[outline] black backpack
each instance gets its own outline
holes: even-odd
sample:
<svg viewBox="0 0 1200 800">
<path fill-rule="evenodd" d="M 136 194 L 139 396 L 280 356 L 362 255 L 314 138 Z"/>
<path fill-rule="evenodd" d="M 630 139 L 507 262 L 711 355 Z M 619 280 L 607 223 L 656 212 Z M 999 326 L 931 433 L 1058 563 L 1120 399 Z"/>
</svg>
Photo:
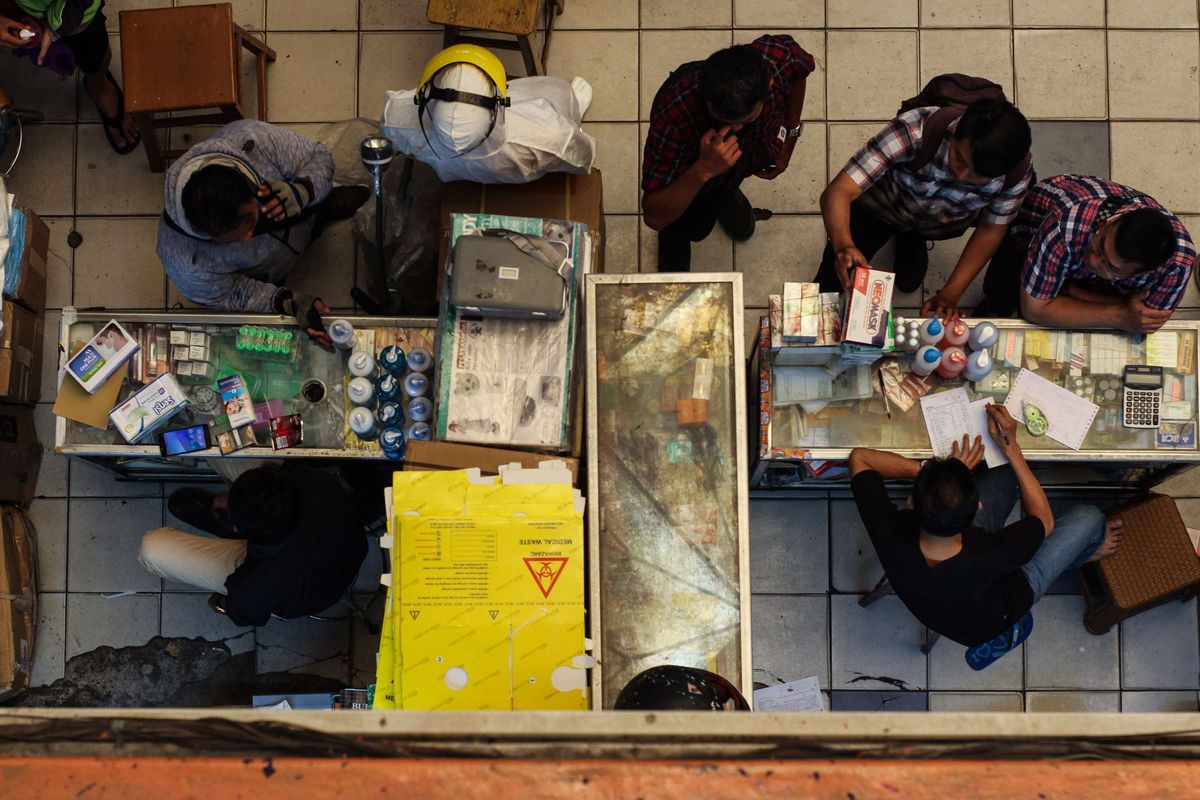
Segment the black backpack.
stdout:
<svg viewBox="0 0 1200 800">
<path fill-rule="evenodd" d="M 1007 100 L 1002 87 L 998 84 L 986 79 L 958 73 L 949 73 L 936 76 L 927 83 L 918 94 L 903 101 L 897 111 L 897 115 L 916 108 L 936 106 L 940 109 L 925 120 L 921 146 L 913 160 L 897 166 L 914 174 L 932 160 L 941 144 L 946 137 L 949 125 L 962 116 L 967 106 L 976 101 L 986 99 Z M 1031 153 L 1027 153 L 1022 161 L 1005 175 L 1003 188 L 1007 190 L 1020 181 L 1031 166 Z"/>
</svg>

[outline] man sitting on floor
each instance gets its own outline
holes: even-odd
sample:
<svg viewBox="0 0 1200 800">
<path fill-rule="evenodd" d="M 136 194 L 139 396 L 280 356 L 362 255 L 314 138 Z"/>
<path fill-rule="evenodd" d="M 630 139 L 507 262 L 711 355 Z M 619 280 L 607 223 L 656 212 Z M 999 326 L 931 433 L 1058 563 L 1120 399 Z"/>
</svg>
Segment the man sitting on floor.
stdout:
<svg viewBox="0 0 1200 800">
<path fill-rule="evenodd" d="M 209 139 L 192 147 L 168 169 L 165 187 L 165 210 L 159 223 L 157 251 L 166 272 L 184 296 L 196 303 L 224 310 L 295 315 L 295 301 L 282 282 L 309 244 L 320 235 L 324 224 L 351 217 L 370 195 L 368 188 L 355 186 L 330 189 L 335 167 L 332 155 L 320 142 L 257 120 L 238 120 L 217 130 Z"/>
<path fill-rule="evenodd" d="M 374 498 L 359 499 L 334 472 L 307 467 L 270 465 L 255 468 L 239 476 L 228 492 L 219 495 L 195 489 L 178 489 L 168 501 L 168 508 L 178 519 L 221 538 L 198 536 L 164 526 L 145 533 L 139 553 L 140 564 L 156 575 L 211 591 L 210 605 L 240 626 L 264 626 L 272 615 L 290 619 L 317 613 L 335 604 L 353 583 L 367 552 L 363 511 Z"/>
<path fill-rule="evenodd" d="M 738 242 L 750 238 L 756 227 L 755 211 L 739 187 L 751 174 L 772 181 L 786 170 L 803 126 L 801 119 L 808 76 L 816 66 L 813 57 L 787 35 L 763 35 L 750 44 L 720 50 L 701 62 L 690 62 L 674 70 L 659 89 L 653 102 L 643 158 L 642 205 L 646 224 L 658 232 L 658 272 L 691 270 L 691 243 L 707 238 L 717 221 L 731 238 Z"/>
<path fill-rule="evenodd" d="M 856 447 L 851 453 L 852 489 L 857 507 L 891 586 L 908 609 L 927 627 L 970 648 L 986 643 L 1019 621 L 1061 574 L 1112 554 L 1120 541 L 1121 521 L 1106 522 L 1105 515 L 1093 506 L 1078 505 L 1055 520 L 1045 493 L 1025 461 L 1015 435 L 1016 423 L 1003 406 L 987 406 L 989 433 L 1010 461 L 1010 466 L 987 469 L 977 478 L 971 472 L 983 458 L 982 438 L 955 444 L 951 458 L 920 462 L 888 452 Z M 913 479 L 910 507 L 899 511 L 887 496 L 884 479 Z M 1019 495 L 1024 517 L 1010 526 L 1003 525 Z"/>
<path fill-rule="evenodd" d="M 824 293 L 848 288 L 851 268 L 867 264 L 894 236 L 897 241 L 893 266 L 897 292 L 908 293 L 920 289 L 929 265 L 925 241 L 952 239 L 975 227 L 946 283 L 923 303 L 921 314 L 957 315 L 959 298 L 997 250 L 1034 176 L 1030 159 L 1031 129 L 1019 110 L 1004 99 L 979 99 L 952 120 L 954 107 L 921 106 L 901 113 L 858 151 L 821 194 L 821 210 L 829 239 L 815 278 Z"/>
<path fill-rule="evenodd" d="M 990 264 L 984 287 L 985 297 L 974 316 L 1008 317 L 1020 306 L 1022 318 L 1039 325 L 1073 328 L 1117 328 L 1133 333 L 1150 333 L 1163 326 L 1183 298 L 1196 261 L 1195 247 L 1182 222 L 1154 199 L 1131 188 L 1092 176 L 1058 175 L 1036 184 L 1027 194 L 1011 230 Z"/>
</svg>

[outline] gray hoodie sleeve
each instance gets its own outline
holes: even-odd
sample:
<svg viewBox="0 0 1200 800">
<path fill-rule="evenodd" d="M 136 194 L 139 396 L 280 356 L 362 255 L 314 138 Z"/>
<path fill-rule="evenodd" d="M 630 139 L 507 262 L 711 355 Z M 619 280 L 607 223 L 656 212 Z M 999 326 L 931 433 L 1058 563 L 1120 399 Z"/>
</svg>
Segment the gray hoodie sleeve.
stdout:
<svg viewBox="0 0 1200 800">
<path fill-rule="evenodd" d="M 232 271 L 209 251 L 217 246 L 197 241 L 179 233 L 160 220 L 158 234 L 157 253 L 163 263 L 166 273 L 183 295 L 193 302 L 217 309 L 261 313 L 274 313 L 273 300 L 279 286 L 249 277 L 236 270 Z"/>
<path fill-rule="evenodd" d="M 244 120 L 233 125 L 244 126 L 252 132 L 256 143 L 256 160 L 266 160 L 286 179 L 306 178 L 311 184 L 314 192 L 313 203 L 322 201 L 329 193 L 335 169 L 333 156 L 324 145 L 312 139 L 277 126 L 253 120 Z"/>
</svg>

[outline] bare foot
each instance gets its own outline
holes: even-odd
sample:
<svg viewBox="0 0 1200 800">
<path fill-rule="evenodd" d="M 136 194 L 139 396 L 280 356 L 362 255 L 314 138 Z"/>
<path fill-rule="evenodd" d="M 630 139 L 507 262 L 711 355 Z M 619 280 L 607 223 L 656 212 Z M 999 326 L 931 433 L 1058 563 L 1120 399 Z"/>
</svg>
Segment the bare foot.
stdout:
<svg viewBox="0 0 1200 800">
<path fill-rule="evenodd" d="M 1084 563 L 1097 561 L 1107 557 L 1115 553 L 1122 537 L 1123 521 L 1119 519 L 1115 519 L 1107 523 L 1106 536 L 1103 542 L 1091 556 Z"/>
</svg>

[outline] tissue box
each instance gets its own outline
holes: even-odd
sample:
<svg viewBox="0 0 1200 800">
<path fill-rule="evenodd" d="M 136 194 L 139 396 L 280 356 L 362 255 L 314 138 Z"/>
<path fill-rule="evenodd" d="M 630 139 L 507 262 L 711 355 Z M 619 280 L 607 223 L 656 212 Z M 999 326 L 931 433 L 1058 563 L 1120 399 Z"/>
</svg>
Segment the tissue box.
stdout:
<svg viewBox="0 0 1200 800">
<path fill-rule="evenodd" d="M 109 418 L 128 443 L 136 443 L 164 424 L 189 402 L 172 374 L 164 374 L 123 402 L 110 413 Z"/>
<path fill-rule="evenodd" d="M 894 282 L 894 277 L 892 273 L 865 267 L 859 267 L 854 270 L 853 283 L 845 297 L 845 311 L 842 316 L 842 341 L 874 347 L 884 347 L 887 340 Z"/>
<path fill-rule="evenodd" d="M 103 326 L 100 331 L 78 352 L 67 362 L 67 372 L 89 393 L 94 393 L 102 384 L 140 349 L 138 341 L 114 319 Z"/>
</svg>

